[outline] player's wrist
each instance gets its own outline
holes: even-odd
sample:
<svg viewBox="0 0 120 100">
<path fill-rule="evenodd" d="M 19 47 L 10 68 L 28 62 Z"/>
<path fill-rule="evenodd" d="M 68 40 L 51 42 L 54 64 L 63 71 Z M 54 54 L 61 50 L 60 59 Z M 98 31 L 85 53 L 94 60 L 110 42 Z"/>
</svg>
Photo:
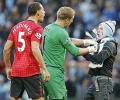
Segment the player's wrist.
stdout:
<svg viewBox="0 0 120 100">
<path fill-rule="evenodd" d="M 98 49 L 97 46 L 91 46 L 87 47 L 87 48 L 90 54 L 91 53 L 97 52 Z"/>
<path fill-rule="evenodd" d="M 6 69 L 11 69 L 11 67 L 10 68 L 9 66 L 4 69 L 8 70 Z"/>
<path fill-rule="evenodd" d="M 84 47 L 85 46 L 96 45 L 97 43 L 97 42 L 91 39 L 87 39 L 83 40 Z"/>
<path fill-rule="evenodd" d="M 42 70 L 46 70 L 47 69 L 45 65 L 46 64 L 42 64 L 42 67 L 41 65 Z"/>
<path fill-rule="evenodd" d="M 86 40 L 83 40 L 83 45 L 86 46 L 87 46 Z"/>
<path fill-rule="evenodd" d="M 42 67 L 42 68 L 44 71 L 47 70 L 46 66 Z"/>
</svg>

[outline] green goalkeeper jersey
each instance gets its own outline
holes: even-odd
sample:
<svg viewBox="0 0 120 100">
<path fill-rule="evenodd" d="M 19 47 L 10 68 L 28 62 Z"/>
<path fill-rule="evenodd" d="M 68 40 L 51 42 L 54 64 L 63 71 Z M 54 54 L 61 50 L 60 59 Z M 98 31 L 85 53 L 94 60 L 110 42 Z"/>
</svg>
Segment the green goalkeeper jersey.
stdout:
<svg viewBox="0 0 120 100">
<path fill-rule="evenodd" d="M 43 57 L 45 61 L 46 66 L 49 67 L 53 67 L 58 68 L 63 71 L 64 71 L 64 64 L 66 52 L 66 50 L 70 52 L 72 54 L 76 56 L 79 54 L 79 50 L 78 49 L 71 41 L 66 30 L 64 30 L 66 29 L 62 27 L 56 23 L 53 23 L 45 27 L 43 35 Z"/>
</svg>

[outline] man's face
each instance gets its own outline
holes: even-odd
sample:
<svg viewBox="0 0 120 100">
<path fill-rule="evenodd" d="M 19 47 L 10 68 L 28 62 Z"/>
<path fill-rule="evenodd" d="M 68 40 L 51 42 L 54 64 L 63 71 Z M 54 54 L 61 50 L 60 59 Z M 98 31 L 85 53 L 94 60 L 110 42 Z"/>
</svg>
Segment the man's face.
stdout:
<svg viewBox="0 0 120 100">
<path fill-rule="evenodd" d="M 39 24 L 40 23 L 44 21 L 45 12 L 43 6 L 41 5 L 40 4 L 41 8 L 41 9 L 37 11 L 38 19 Z"/>
<path fill-rule="evenodd" d="M 65 20 L 65 28 L 69 27 L 72 22 L 73 22 L 74 16 L 70 19 L 69 18 Z"/>
<path fill-rule="evenodd" d="M 103 30 L 103 26 L 101 25 L 99 25 L 97 30 L 97 34 L 99 39 L 102 39 L 104 35 Z"/>
</svg>

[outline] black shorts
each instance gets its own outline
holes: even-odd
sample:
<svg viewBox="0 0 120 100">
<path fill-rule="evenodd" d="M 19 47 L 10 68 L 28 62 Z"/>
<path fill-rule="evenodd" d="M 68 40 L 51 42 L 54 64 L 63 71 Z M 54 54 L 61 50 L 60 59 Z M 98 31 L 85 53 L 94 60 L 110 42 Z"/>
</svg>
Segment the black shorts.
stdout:
<svg viewBox="0 0 120 100">
<path fill-rule="evenodd" d="M 23 94 L 24 90 L 26 90 L 29 98 L 30 98 L 34 99 L 39 97 L 43 97 L 43 91 L 42 84 L 42 80 L 40 75 L 33 75 L 35 76 L 25 77 L 12 77 L 11 80 L 11 89 L 10 90 L 11 94 L 10 92 L 11 97 L 21 98 Z"/>
</svg>

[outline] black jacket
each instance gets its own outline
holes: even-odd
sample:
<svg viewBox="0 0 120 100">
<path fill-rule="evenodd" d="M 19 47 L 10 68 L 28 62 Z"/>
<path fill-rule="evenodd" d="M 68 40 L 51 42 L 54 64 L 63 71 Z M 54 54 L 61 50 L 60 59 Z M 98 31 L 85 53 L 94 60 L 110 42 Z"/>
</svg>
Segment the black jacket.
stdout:
<svg viewBox="0 0 120 100">
<path fill-rule="evenodd" d="M 114 41 L 107 41 L 104 45 L 102 50 L 100 50 L 102 51 L 93 55 L 87 54 L 89 55 L 84 56 L 87 60 L 97 64 L 102 64 L 104 65 L 100 68 L 93 68 L 95 69 L 90 68 L 89 73 L 89 74 L 93 76 L 102 75 L 112 77 L 112 71 L 113 65 L 115 58 L 115 57 L 117 54 L 117 43 Z"/>
</svg>

